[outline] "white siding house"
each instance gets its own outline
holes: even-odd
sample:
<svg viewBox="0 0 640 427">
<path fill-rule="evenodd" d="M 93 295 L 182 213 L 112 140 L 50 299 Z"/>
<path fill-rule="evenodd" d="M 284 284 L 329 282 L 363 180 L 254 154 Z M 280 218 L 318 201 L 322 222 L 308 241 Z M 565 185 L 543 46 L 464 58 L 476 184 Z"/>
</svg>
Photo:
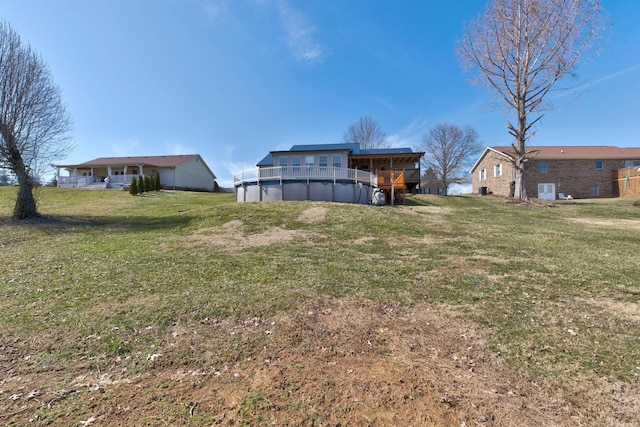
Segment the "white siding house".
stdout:
<svg viewBox="0 0 640 427">
<path fill-rule="evenodd" d="M 107 157 L 99 158 L 83 163 L 75 165 L 57 165 L 58 174 L 57 179 L 58 187 L 69 188 L 121 188 L 131 183 L 132 178 L 140 176 L 150 176 L 159 173 L 162 188 L 168 189 L 204 191 L 214 191 L 216 187 L 216 177 L 199 154 L 192 155 L 143 156 L 131 157 Z"/>
</svg>

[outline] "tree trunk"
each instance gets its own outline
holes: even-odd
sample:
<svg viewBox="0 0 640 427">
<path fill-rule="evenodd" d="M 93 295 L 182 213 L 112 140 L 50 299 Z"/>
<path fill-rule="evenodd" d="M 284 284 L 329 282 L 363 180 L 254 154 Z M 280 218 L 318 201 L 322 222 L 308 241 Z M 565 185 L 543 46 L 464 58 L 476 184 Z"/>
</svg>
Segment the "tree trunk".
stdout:
<svg viewBox="0 0 640 427">
<path fill-rule="evenodd" d="M 33 194 L 33 186 L 31 178 L 25 174 L 24 178 L 19 176 L 18 177 L 19 188 L 13 214 L 14 218 L 21 219 L 26 219 L 38 216 L 35 198 Z"/>
<path fill-rule="evenodd" d="M 19 219 L 25 219 L 38 216 L 36 202 L 33 192 L 33 180 L 29 174 L 18 149 L 15 148 L 10 151 L 9 161 L 10 165 L 18 180 L 18 184 L 19 188 L 13 214 L 14 218 Z"/>
<path fill-rule="evenodd" d="M 514 163 L 515 169 L 515 185 L 514 198 L 518 200 L 528 200 L 525 183 L 526 140 L 528 139 L 527 132 L 528 128 L 527 123 L 527 115 L 525 107 L 526 92 L 519 97 L 517 106 L 518 118 L 518 128 L 511 131 L 512 135 L 516 138 L 516 142 L 514 146 L 516 150 Z"/>
<path fill-rule="evenodd" d="M 524 174 L 524 164 L 519 154 L 516 154 L 516 158 L 514 162 L 515 170 L 515 176 L 514 191 L 513 198 L 519 200 L 527 200 L 528 198 L 526 191 L 525 185 Z"/>
<path fill-rule="evenodd" d="M 38 212 L 36 209 L 36 200 L 33 196 L 33 190 L 31 185 L 20 185 L 18 191 L 18 196 L 16 199 L 16 204 L 13 210 L 13 217 L 19 219 L 23 219 L 32 218 L 38 216 Z"/>
</svg>

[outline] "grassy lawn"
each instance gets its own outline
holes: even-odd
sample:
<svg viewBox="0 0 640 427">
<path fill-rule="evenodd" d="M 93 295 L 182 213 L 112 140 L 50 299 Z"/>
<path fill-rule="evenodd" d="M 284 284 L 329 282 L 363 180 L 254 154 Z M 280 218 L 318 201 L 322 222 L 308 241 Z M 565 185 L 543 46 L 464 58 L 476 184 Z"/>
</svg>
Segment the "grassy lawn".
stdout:
<svg viewBox="0 0 640 427">
<path fill-rule="evenodd" d="M 609 408 L 607 415 L 588 413 L 585 402 L 573 401 L 576 424 L 593 425 L 606 421 L 632 425 L 637 412 L 640 371 L 640 205 L 639 199 L 577 200 L 542 206 L 515 204 L 491 197 L 467 196 L 415 196 L 404 207 L 383 207 L 307 202 L 234 204 L 234 195 L 163 191 L 134 197 L 119 191 L 85 191 L 43 188 L 37 192 L 42 219 L 21 223 L 10 220 L 16 188 L 0 186 L 0 423 L 19 425 L 29 419 L 35 425 L 77 425 L 97 416 L 96 425 L 116 424 L 105 402 L 87 406 L 91 388 L 76 387 L 73 395 L 66 392 L 80 375 L 109 373 L 120 381 L 133 381 L 161 369 L 202 371 L 207 379 L 224 368 L 259 355 L 276 319 L 319 301 L 372 301 L 413 310 L 432 308 L 440 316 L 474 326 L 491 356 L 551 387 L 593 389 L 606 402 L 613 389 L 626 404 L 622 412 Z M 200 402 L 178 402 L 185 384 L 170 378 L 165 383 L 149 382 L 145 388 L 155 400 L 144 402 L 146 410 L 122 425 L 157 425 L 151 414 L 179 406 L 185 410 L 174 423 L 196 422 Z M 247 383 L 234 408 L 235 422 L 258 426 L 273 409 L 276 393 L 250 387 Z M 310 412 L 300 395 L 301 384 L 288 383 L 281 391 L 292 397 L 280 408 L 291 415 Z M 221 338 L 221 324 L 235 330 L 250 321 L 262 334 L 235 334 Z M 331 425 L 328 420 L 341 418 L 339 412 L 315 423 L 305 418 L 304 425 Z M 208 415 L 200 414 L 197 423 L 214 422 L 215 407 Z M 318 379 L 328 388 L 334 379 Z M 40 377 L 56 371 L 49 382 Z"/>
</svg>

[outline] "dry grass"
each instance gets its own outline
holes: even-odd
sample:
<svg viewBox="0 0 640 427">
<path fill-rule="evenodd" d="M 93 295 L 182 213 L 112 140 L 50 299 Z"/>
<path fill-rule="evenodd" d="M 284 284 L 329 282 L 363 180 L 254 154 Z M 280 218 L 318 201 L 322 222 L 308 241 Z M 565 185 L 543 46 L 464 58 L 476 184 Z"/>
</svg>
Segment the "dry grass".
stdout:
<svg viewBox="0 0 640 427">
<path fill-rule="evenodd" d="M 152 197 L 133 197 L 119 192 L 70 192 L 45 189 L 40 197 L 44 219 L 25 223 L 4 220 L 0 241 L 0 421 L 6 425 L 463 425 L 636 425 L 640 415 L 640 358 L 638 229 L 634 228 L 640 207 L 629 200 L 559 204 L 552 209 L 507 203 L 488 197 L 413 197 L 409 206 L 390 208 L 323 203 L 234 204 L 228 195 L 162 192 Z M 11 192 L 0 188 L 0 207 L 10 202 Z"/>
</svg>

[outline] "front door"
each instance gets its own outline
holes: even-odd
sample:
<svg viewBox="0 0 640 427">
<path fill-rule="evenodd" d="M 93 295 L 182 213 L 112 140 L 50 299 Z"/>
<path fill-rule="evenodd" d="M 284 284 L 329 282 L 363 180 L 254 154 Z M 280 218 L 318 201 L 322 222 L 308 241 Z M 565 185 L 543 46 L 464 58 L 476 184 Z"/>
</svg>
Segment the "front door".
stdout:
<svg viewBox="0 0 640 427">
<path fill-rule="evenodd" d="M 538 199 L 549 200 L 555 200 L 556 196 L 555 189 L 555 184 L 551 183 L 541 183 L 539 184 L 538 185 Z"/>
</svg>

